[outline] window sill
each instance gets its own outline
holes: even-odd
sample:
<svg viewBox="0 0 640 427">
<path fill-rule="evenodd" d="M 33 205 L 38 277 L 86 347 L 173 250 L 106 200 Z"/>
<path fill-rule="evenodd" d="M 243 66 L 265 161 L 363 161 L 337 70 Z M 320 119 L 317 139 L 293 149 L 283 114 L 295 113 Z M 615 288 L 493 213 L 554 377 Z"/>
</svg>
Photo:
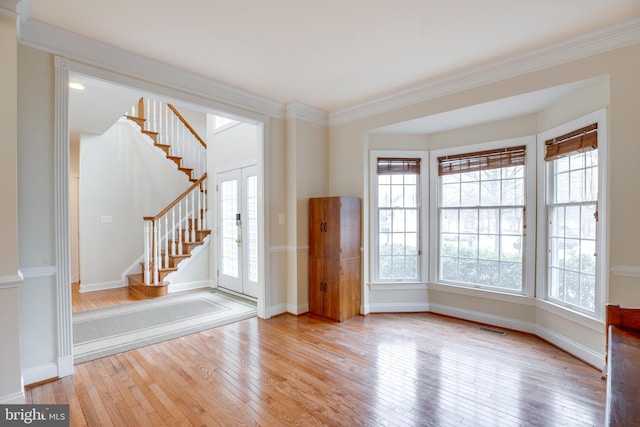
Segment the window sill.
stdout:
<svg viewBox="0 0 640 427">
<path fill-rule="evenodd" d="M 375 283 L 369 283 L 369 287 L 371 291 L 390 290 L 427 290 L 429 285 L 425 282 L 377 282 Z"/>
<path fill-rule="evenodd" d="M 504 302 L 531 306 L 535 305 L 535 299 L 522 294 L 502 292 L 486 289 L 474 288 L 451 284 L 439 283 L 429 283 L 428 288 L 431 290 L 475 297 Z"/>
</svg>

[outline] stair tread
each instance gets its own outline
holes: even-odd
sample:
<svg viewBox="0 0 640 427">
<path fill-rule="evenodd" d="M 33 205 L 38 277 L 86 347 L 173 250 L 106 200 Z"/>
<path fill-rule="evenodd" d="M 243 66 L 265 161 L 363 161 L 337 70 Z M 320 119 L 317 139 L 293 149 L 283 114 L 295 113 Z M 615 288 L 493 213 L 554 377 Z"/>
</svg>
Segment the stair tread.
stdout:
<svg viewBox="0 0 640 427">
<path fill-rule="evenodd" d="M 159 135 L 159 132 L 155 131 L 153 131 L 144 129 L 140 132 L 151 135 Z"/>
</svg>

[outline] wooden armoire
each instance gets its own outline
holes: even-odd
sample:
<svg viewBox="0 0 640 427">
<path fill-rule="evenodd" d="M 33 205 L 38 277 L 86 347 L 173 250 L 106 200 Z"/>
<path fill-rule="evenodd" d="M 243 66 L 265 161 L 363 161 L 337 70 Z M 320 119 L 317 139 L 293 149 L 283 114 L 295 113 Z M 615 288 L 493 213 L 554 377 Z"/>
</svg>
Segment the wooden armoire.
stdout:
<svg viewBox="0 0 640 427">
<path fill-rule="evenodd" d="M 361 204 L 359 198 L 350 197 L 309 198 L 309 309 L 310 313 L 338 321 L 344 321 L 360 314 L 361 292 Z"/>
</svg>

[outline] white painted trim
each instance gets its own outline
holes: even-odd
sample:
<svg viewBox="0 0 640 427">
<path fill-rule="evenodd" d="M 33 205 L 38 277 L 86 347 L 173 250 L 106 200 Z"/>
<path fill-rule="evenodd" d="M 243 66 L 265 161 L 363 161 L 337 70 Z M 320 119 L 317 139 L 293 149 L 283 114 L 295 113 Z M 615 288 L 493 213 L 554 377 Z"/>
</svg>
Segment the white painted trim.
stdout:
<svg viewBox="0 0 640 427">
<path fill-rule="evenodd" d="M 58 358 L 58 377 L 61 378 L 74 374 L 74 370 L 73 355 L 68 355 L 70 356 L 66 356 Z"/>
<path fill-rule="evenodd" d="M 22 392 L 12 394 L 10 395 L 0 397 L 0 404 L 24 404 L 26 400 L 25 401 L 25 396 L 24 391 L 20 391 Z"/>
<path fill-rule="evenodd" d="M 321 126 L 329 126 L 329 113 L 325 111 L 315 107 L 298 102 L 293 102 L 286 105 L 286 116 L 287 120 L 299 119 L 311 122 Z"/>
<path fill-rule="evenodd" d="M 56 363 L 50 362 L 35 367 L 23 369 L 22 372 L 23 380 L 25 385 L 30 385 L 39 382 L 51 379 L 58 378 L 58 367 Z"/>
<path fill-rule="evenodd" d="M 56 262 L 56 314 L 57 336 L 57 354 L 58 360 L 70 360 L 72 365 L 73 344 L 72 325 L 71 282 L 70 218 L 69 189 L 69 89 L 69 70 L 70 64 L 67 59 L 56 56 L 54 60 L 54 164 L 54 211 Z M 67 375 L 68 369 L 63 370 L 64 374 L 59 371 L 58 376 L 62 377 Z"/>
<path fill-rule="evenodd" d="M 271 316 L 274 316 L 286 313 L 288 312 L 286 304 L 280 304 L 273 306 L 270 308 Z"/>
<path fill-rule="evenodd" d="M 440 97 L 551 67 L 621 48 L 640 42 L 640 15 L 599 29 L 588 32 L 548 45 L 492 62 L 443 77 L 432 79 L 425 83 L 394 94 L 358 104 L 332 112 L 329 119 L 330 126 L 341 124 L 383 113 Z"/>
<path fill-rule="evenodd" d="M 24 278 L 22 272 L 18 271 L 16 275 L 10 276 L 0 276 L 0 289 L 20 287 L 23 282 Z"/>
<path fill-rule="evenodd" d="M 369 303 L 369 309 L 367 313 L 399 313 L 422 312 L 430 312 L 430 304 L 425 302 L 423 303 Z"/>
<path fill-rule="evenodd" d="M 572 355 L 599 369 L 603 368 L 605 362 L 604 353 L 599 353 L 558 333 L 542 327 L 537 325 L 534 334 L 566 351 Z"/>
<path fill-rule="evenodd" d="M 273 254 L 278 253 L 283 253 L 296 252 L 296 247 L 294 246 L 273 246 L 269 248 L 269 252 Z"/>
<path fill-rule="evenodd" d="M 25 268 L 21 269 L 22 272 L 25 279 L 48 277 L 55 276 L 57 270 L 55 265 L 50 266 L 40 266 Z"/>
<path fill-rule="evenodd" d="M 104 290 L 120 288 L 127 287 L 127 283 L 120 280 L 116 281 L 104 282 L 86 284 L 81 282 L 79 292 L 84 293 Z"/>
<path fill-rule="evenodd" d="M 195 281 L 189 282 L 175 283 L 171 283 L 169 286 L 168 292 L 171 293 L 184 291 L 204 288 L 209 287 L 213 287 L 213 281 L 207 279 L 205 280 Z"/>
<path fill-rule="evenodd" d="M 605 325 L 603 321 L 600 321 L 584 314 L 577 312 L 565 307 L 560 306 L 552 302 L 540 299 L 536 300 L 536 308 L 547 312 L 564 319 L 570 321 L 604 335 L 605 331 Z"/>
<path fill-rule="evenodd" d="M 170 88 L 252 111 L 283 119 L 285 118 L 285 107 L 283 103 L 264 97 L 256 95 L 239 88 L 183 70 L 179 68 L 67 31 L 33 19 L 29 19 L 21 26 L 20 43 L 27 45 L 86 64 L 124 75 L 138 76 L 152 82 L 156 82 Z"/>
<path fill-rule="evenodd" d="M 392 282 L 388 283 L 370 283 L 368 284 L 371 291 L 387 291 L 410 290 L 425 290 L 429 289 L 429 285 L 426 283 L 420 283 L 398 282 Z"/>
<path fill-rule="evenodd" d="M 7 16 L 11 18 L 17 18 L 19 15 L 17 7 L 19 2 L 16 0 L 0 0 L 0 15 Z"/>
<path fill-rule="evenodd" d="M 283 305 L 287 308 L 286 309 L 285 311 L 292 314 L 297 315 L 303 314 L 309 312 L 309 305 L 307 304 L 296 305 L 290 304 Z"/>
<path fill-rule="evenodd" d="M 481 312 L 469 310 L 438 304 L 434 304 L 430 304 L 431 312 L 471 321 L 514 330 L 531 333 L 535 333 L 536 325 L 532 323 L 516 320 L 509 318 Z"/>
<path fill-rule="evenodd" d="M 612 273 L 616 276 L 640 278 L 640 267 L 636 266 L 620 265 L 616 265 L 611 268 Z"/>
</svg>

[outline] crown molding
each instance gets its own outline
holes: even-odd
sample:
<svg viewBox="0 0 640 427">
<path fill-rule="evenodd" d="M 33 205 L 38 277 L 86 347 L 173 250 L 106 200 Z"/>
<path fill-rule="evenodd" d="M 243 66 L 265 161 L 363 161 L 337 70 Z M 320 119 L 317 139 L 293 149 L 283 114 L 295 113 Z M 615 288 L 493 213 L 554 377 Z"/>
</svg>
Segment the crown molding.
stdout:
<svg viewBox="0 0 640 427">
<path fill-rule="evenodd" d="M 306 120 L 322 126 L 329 126 L 329 113 L 318 108 L 298 102 L 293 102 L 286 105 L 286 116 L 287 120 L 298 119 Z"/>
<path fill-rule="evenodd" d="M 396 93 L 332 112 L 329 118 L 330 127 L 398 109 L 439 97 L 488 84 L 577 60 L 634 44 L 640 43 L 640 15 L 621 22 L 557 42 L 497 61 L 485 64 L 443 77 L 433 79 L 422 84 Z"/>
<path fill-rule="evenodd" d="M 142 79 L 181 91 L 254 112 L 282 119 L 285 119 L 285 105 L 280 102 L 248 92 L 239 88 L 151 59 L 135 53 L 91 39 L 33 19 L 28 19 L 21 25 L 20 43 L 89 65 L 127 76 Z"/>
<path fill-rule="evenodd" d="M 0 0 L 0 15 L 8 16 L 12 18 L 17 18 L 19 15 L 18 10 L 18 6 L 19 0 Z"/>
</svg>

